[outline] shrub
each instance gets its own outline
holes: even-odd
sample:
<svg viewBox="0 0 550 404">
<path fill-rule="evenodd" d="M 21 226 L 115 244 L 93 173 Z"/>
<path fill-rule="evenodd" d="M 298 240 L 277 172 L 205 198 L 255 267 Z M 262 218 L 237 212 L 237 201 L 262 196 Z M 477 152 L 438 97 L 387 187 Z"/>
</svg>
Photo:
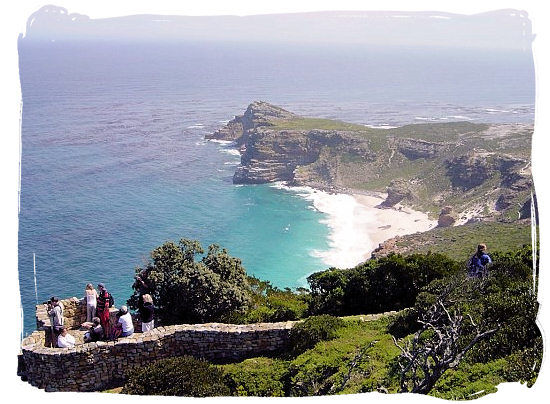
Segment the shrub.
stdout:
<svg viewBox="0 0 550 404">
<path fill-rule="evenodd" d="M 535 347 L 516 352 L 508 357 L 507 358 L 507 363 L 504 367 L 503 373 L 506 380 L 512 382 L 518 382 L 527 383 L 527 387 L 532 387 L 538 376 L 542 362 L 543 349 L 542 342 L 542 338 L 538 338 Z"/>
<path fill-rule="evenodd" d="M 233 396 L 279 397 L 286 396 L 286 380 L 288 377 L 288 362 L 281 360 L 262 357 L 248 359 L 236 364 L 224 365 L 225 374 L 224 379 Z"/>
<path fill-rule="evenodd" d="M 145 395 L 182 396 L 200 397 L 221 396 L 229 395 L 229 390 L 223 380 L 223 372 L 210 363 L 187 356 L 161 360 L 145 367 L 133 371 L 128 374 L 128 379 L 122 390 L 122 394 Z"/>
<path fill-rule="evenodd" d="M 291 330 L 290 335 L 290 343 L 293 354 L 299 354 L 311 348 L 321 341 L 326 340 L 330 340 L 336 338 L 338 329 L 344 326 L 345 322 L 342 319 L 328 315 L 322 315 L 310 317 L 301 323 L 296 324 Z"/>
<path fill-rule="evenodd" d="M 308 278 L 311 290 L 311 299 L 310 314 L 329 314 L 342 316 L 346 315 L 376 313 L 395 310 L 399 310 L 413 306 L 420 290 L 434 280 L 443 278 L 461 271 L 459 263 L 441 254 L 428 253 L 405 256 L 393 254 L 387 257 L 370 260 L 350 270 L 342 270 L 334 268 L 312 274 Z"/>
</svg>

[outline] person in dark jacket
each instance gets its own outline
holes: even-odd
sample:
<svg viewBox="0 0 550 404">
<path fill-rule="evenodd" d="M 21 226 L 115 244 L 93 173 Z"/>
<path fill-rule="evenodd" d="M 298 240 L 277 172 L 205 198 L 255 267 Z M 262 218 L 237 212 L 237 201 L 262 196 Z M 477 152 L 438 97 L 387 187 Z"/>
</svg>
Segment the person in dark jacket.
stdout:
<svg viewBox="0 0 550 404">
<path fill-rule="evenodd" d="M 476 253 L 470 258 L 469 265 L 469 276 L 472 277 L 481 278 L 487 274 L 487 265 L 491 263 L 492 261 L 491 257 L 486 253 L 487 248 L 485 244 L 479 244 Z"/>
<path fill-rule="evenodd" d="M 142 332 L 151 331 L 154 327 L 154 309 L 152 297 L 148 293 L 142 296 L 143 303 L 139 309 L 139 313 L 141 318 L 142 324 Z"/>
<path fill-rule="evenodd" d="M 85 342 L 95 342 L 103 339 L 104 337 L 103 327 L 101 325 L 100 319 L 97 317 L 93 317 L 92 321 L 93 325 L 90 328 L 88 332 L 86 332 L 84 339 Z"/>
<path fill-rule="evenodd" d="M 108 291 L 103 283 L 99 283 L 98 288 L 99 294 L 97 298 L 97 317 L 99 317 L 104 334 L 105 339 L 110 336 L 110 307 L 112 307 L 114 302 L 112 297 Z"/>
</svg>

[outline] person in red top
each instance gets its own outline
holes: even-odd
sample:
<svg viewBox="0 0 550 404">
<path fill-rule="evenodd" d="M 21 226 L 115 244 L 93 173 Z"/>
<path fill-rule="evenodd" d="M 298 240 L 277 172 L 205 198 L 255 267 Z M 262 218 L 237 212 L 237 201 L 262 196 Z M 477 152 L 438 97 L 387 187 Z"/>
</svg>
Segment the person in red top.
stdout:
<svg viewBox="0 0 550 404">
<path fill-rule="evenodd" d="M 97 317 L 99 317 L 102 328 L 103 328 L 104 336 L 106 338 L 110 336 L 109 308 L 114 306 L 114 300 L 109 292 L 108 292 L 103 283 L 99 283 L 98 286 L 99 293 L 97 299 Z"/>
</svg>

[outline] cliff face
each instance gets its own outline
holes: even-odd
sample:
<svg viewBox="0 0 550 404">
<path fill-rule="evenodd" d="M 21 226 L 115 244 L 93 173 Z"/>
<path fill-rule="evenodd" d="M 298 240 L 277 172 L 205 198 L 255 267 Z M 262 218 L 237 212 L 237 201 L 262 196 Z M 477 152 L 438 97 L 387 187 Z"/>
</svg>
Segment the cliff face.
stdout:
<svg viewBox="0 0 550 404">
<path fill-rule="evenodd" d="M 244 114 L 235 118 L 206 138 L 234 141 L 241 152 L 241 162 L 232 178 L 235 183 L 262 183 L 284 181 L 292 185 L 306 185 L 329 190 L 355 189 L 386 192 L 388 196 L 382 206 L 391 207 L 401 203 L 438 215 L 444 206 L 452 206 L 457 215 L 457 224 L 476 219 L 514 220 L 529 201 L 532 188 L 530 165 L 530 148 L 532 125 L 481 125 L 464 122 L 410 125 L 390 130 L 369 128 L 337 121 L 302 117 L 265 102 L 258 101 L 249 105 Z"/>
</svg>

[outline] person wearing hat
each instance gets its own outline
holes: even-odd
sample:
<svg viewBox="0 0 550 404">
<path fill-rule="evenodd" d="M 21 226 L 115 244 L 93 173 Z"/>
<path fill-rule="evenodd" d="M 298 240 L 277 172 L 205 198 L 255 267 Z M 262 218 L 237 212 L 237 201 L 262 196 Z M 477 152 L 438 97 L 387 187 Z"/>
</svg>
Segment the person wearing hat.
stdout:
<svg viewBox="0 0 550 404">
<path fill-rule="evenodd" d="M 107 290 L 103 283 L 98 283 L 98 290 L 97 305 L 96 310 L 97 316 L 100 320 L 101 325 L 104 333 L 104 337 L 107 338 L 110 334 L 110 324 L 109 320 L 110 316 L 109 308 L 114 306 L 114 300 L 111 295 Z"/>
<path fill-rule="evenodd" d="M 487 265 L 491 263 L 492 261 L 490 257 L 487 253 L 487 248 L 485 244 L 479 244 L 476 253 L 470 258 L 469 265 L 469 276 L 472 277 L 480 278 L 486 275 L 487 269 Z"/>
<path fill-rule="evenodd" d="M 120 337 L 126 337 L 132 335 L 134 331 L 133 323 L 131 315 L 128 310 L 127 306 L 122 305 L 117 315 L 118 319 L 117 322 L 120 328 L 121 328 L 121 332 Z"/>
<path fill-rule="evenodd" d="M 53 296 L 48 304 L 48 314 L 51 319 L 51 324 L 53 328 L 56 332 L 60 331 L 64 324 L 63 311 L 63 306 L 57 297 Z"/>
</svg>

